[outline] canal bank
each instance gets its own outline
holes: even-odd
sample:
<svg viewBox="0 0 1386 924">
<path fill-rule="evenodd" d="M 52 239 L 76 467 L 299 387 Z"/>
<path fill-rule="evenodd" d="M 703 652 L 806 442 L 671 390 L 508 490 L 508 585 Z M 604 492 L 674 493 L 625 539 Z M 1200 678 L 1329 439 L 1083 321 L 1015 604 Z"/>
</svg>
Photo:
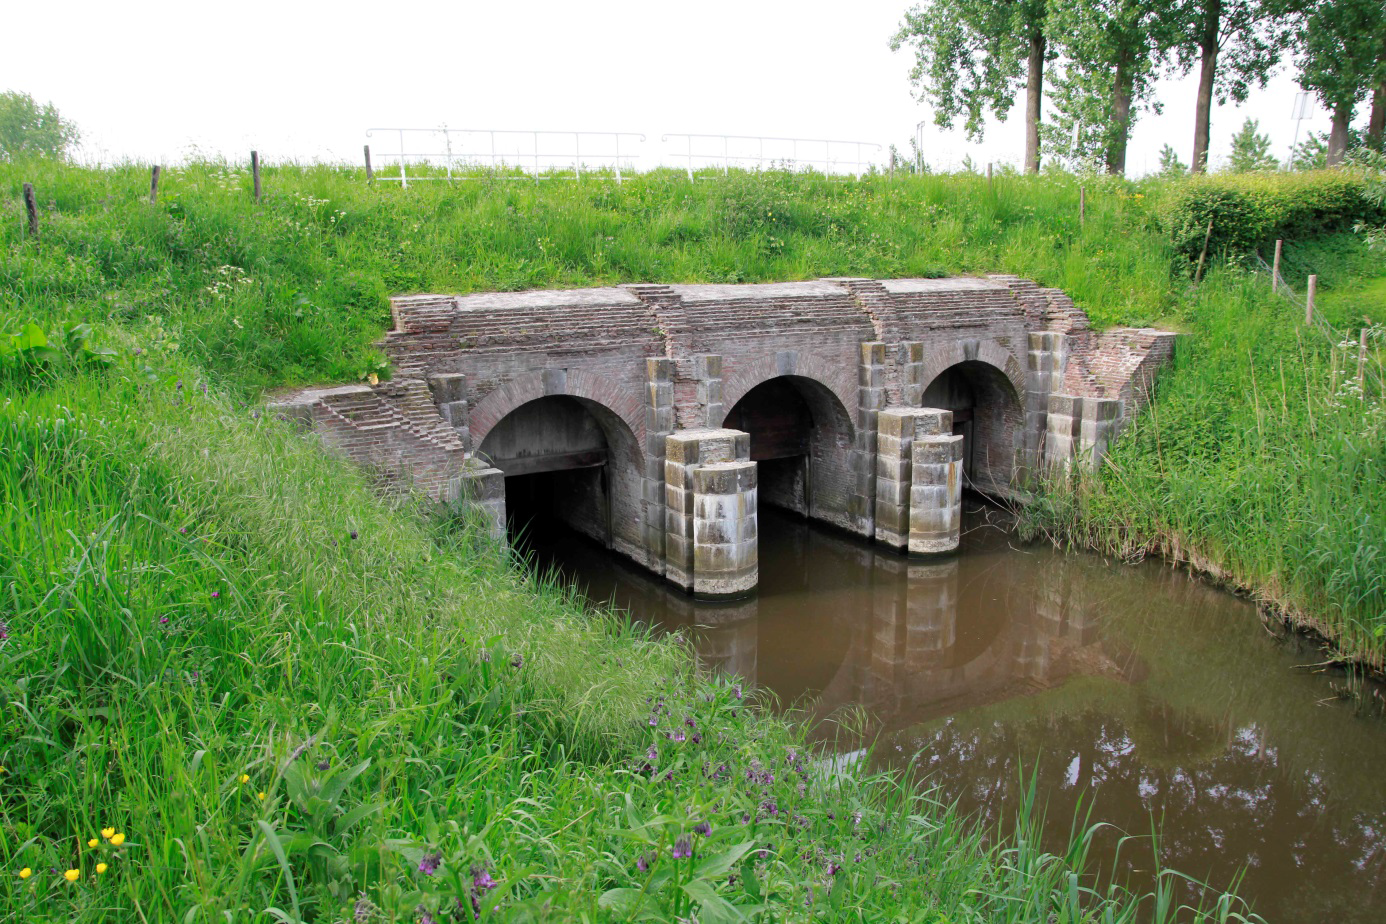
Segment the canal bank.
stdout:
<svg viewBox="0 0 1386 924">
<path fill-rule="evenodd" d="M 1063 851 L 1071 840 L 1075 816 L 1110 824 L 1091 841 L 1092 859 L 1105 878 L 1145 892 L 1153 887 L 1152 828 L 1159 828 L 1159 863 L 1222 889 L 1243 877 L 1239 890 L 1269 922 L 1372 921 L 1386 894 L 1386 862 L 1378 833 L 1386 824 L 1386 800 L 1375 771 L 1386 762 L 1386 727 L 1335 701 L 1331 678 L 1299 669 L 1315 657 L 1267 636 L 1251 603 L 1153 561 L 1131 566 L 1018 540 L 1008 514 L 970 500 L 964 517 L 963 548 L 956 558 L 920 563 L 775 510 L 762 511 L 762 585 L 754 599 L 712 606 L 670 591 L 596 547 L 534 521 L 525 543 L 537 568 L 555 568 L 593 602 L 608 602 L 641 620 L 687 637 L 704 665 L 744 677 L 774 694 L 782 708 L 810 718 L 815 739 L 845 755 L 871 745 L 876 765 L 903 771 L 992 830 L 1008 830 L 1024 800 L 1030 773 L 1045 811 L 1044 847 Z"/>
</svg>

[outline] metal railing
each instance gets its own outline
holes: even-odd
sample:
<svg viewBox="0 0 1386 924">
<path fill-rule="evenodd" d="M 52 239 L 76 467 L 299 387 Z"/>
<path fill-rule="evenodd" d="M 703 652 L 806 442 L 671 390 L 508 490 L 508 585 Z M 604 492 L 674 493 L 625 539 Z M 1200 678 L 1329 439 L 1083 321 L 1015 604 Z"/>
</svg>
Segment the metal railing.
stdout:
<svg viewBox="0 0 1386 924">
<path fill-rule="evenodd" d="M 791 138 L 787 137 L 671 133 L 660 136 L 663 143 L 683 139 L 684 151 L 675 155 L 686 162 L 686 172 L 692 181 L 697 170 L 720 166 L 723 176 L 728 175 L 733 166 L 751 165 L 758 169 L 783 164 L 790 170 L 804 166 L 819 169 L 826 174 L 849 173 L 859 178 L 875 163 L 862 155 L 869 153 L 879 154 L 884 150 L 881 145 L 863 141 Z M 816 154 L 820 147 L 824 156 L 805 156 Z M 771 150 L 766 154 L 767 142 Z"/>
<path fill-rule="evenodd" d="M 621 182 L 642 154 L 646 135 L 633 132 L 584 132 L 529 130 L 450 129 L 445 126 L 431 129 L 393 128 L 369 128 L 365 134 L 369 139 L 379 132 L 397 137 L 398 151 L 379 149 L 382 167 L 399 166 L 399 176 L 376 175 L 380 181 L 398 182 L 406 189 L 411 181 L 450 181 L 475 179 L 464 171 L 470 167 L 484 166 L 498 172 L 512 167 L 520 171 L 513 179 L 548 179 L 562 176 L 562 171 L 573 170 L 573 179 L 582 180 L 584 169 L 591 175 Z M 443 175 L 416 172 L 418 168 L 440 164 L 444 167 Z M 413 178 L 407 173 L 411 162 L 417 168 Z M 595 172 L 591 164 L 600 165 Z"/>
</svg>

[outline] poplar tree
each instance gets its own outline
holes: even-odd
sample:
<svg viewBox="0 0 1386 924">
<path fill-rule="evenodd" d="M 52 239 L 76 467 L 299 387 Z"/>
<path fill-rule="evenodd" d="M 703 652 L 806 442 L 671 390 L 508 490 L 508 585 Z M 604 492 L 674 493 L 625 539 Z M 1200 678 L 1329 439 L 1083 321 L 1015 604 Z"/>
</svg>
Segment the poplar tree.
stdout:
<svg viewBox="0 0 1386 924">
<path fill-rule="evenodd" d="M 1192 170 L 1196 174 L 1206 170 L 1210 140 L 1212 103 L 1245 102 L 1252 88 L 1263 88 L 1289 45 L 1292 35 L 1292 0 L 1181 0 L 1176 6 L 1176 16 L 1182 36 L 1177 51 L 1178 68 L 1185 75 L 1196 66 L 1200 69 L 1195 119 Z"/>
<path fill-rule="evenodd" d="M 1271 141 L 1268 135 L 1258 133 L 1258 121 L 1247 117 L 1242 127 L 1232 140 L 1232 147 L 1227 169 L 1231 172 L 1236 173 L 1275 169 L 1278 165 L 1277 160 L 1269 154 Z"/>
<path fill-rule="evenodd" d="M 1332 115 L 1326 162 L 1329 167 L 1343 163 L 1348 145 L 1350 124 L 1358 104 L 1386 78 L 1386 38 L 1386 5 L 1380 0 L 1316 0 L 1308 10 L 1299 47 L 1300 87 L 1315 94 Z"/>
<path fill-rule="evenodd" d="M 1048 0 L 932 0 L 909 10 L 890 44 L 893 51 L 910 45 L 916 57 L 910 76 L 919 100 L 933 105 L 935 124 L 952 130 L 960 116 L 970 140 L 979 140 L 983 135 L 988 112 L 1005 121 L 1023 80 L 1026 90 L 1026 173 L 1038 173 L 1040 161 L 1040 127 L 1045 63 L 1050 56 L 1047 30 Z"/>
<path fill-rule="evenodd" d="M 1050 34 L 1065 63 L 1062 74 L 1053 80 L 1058 115 L 1047 128 L 1048 140 L 1072 161 L 1098 161 L 1108 173 L 1124 175 L 1131 128 L 1140 111 L 1148 107 L 1158 113 L 1162 107 L 1153 97 L 1154 83 L 1171 62 L 1171 53 L 1179 44 L 1178 20 L 1173 6 L 1140 0 L 1051 0 Z"/>
</svg>

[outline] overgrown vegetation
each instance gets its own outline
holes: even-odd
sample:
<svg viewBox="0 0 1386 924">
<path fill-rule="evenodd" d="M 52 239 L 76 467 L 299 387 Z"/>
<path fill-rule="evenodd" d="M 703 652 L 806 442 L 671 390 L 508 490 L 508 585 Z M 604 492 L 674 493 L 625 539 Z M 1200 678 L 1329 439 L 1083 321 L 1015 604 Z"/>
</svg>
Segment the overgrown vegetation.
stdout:
<svg viewBox="0 0 1386 924">
<path fill-rule="evenodd" d="M 355 474 L 255 413 L 261 388 L 382 371 L 372 344 L 388 323 L 387 294 L 633 281 L 804 279 L 825 276 L 1016 272 L 1069 291 L 1099 324 L 1164 321 L 1192 333 L 1154 410 L 1117 452 L 1114 479 L 1146 466 L 1149 498 L 1183 490 L 1204 466 L 1247 492 L 1259 529 L 1278 561 L 1302 553 L 1327 563 L 1367 536 L 1379 549 L 1383 490 L 1366 491 L 1364 517 L 1313 517 L 1358 498 L 1354 484 L 1317 475 L 1380 478 L 1380 428 L 1351 456 L 1342 415 L 1320 411 L 1327 348 L 1306 341 L 1300 366 L 1290 362 L 1295 320 L 1235 269 L 1215 272 L 1198 290 L 1175 261 L 1157 206 L 1170 191 L 1161 185 L 1089 185 L 1087 222 L 1080 226 L 1077 179 L 870 178 L 859 185 L 793 174 L 691 184 L 674 172 L 620 184 L 510 181 L 498 177 L 403 191 L 331 168 L 267 171 L 267 197 L 257 208 L 244 173 L 225 164 L 166 171 L 157 204 L 148 203 L 148 172 L 0 165 L 0 327 L 8 345 L 0 411 L 0 909 L 33 920 L 466 920 L 471 914 L 533 919 L 1133 920 L 1137 901 L 1083 891 L 1084 822 L 1066 856 L 1045 856 L 1033 841 L 1033 818 L 1002 838 L 982 837 L 926 794 L 820 760 L 805 749 L 800 732 L 749 707 L 734 682 L 699 676 L 676 644 L 584 611 L 557 588 L 535 585 L 461 524 L 380 501 Z M 1236 481 L 1261 443 L 1236 438 L 1236 425 L 1269 417 L 1257 330 L 1304 379 L 1317 430 L 1295 430 L 1290 410 L 1274 432 L 1337 458 L 1303 474 L 1304 492 L 1286 495 L 1272 471 L 1285 457 L 1266 455 L 1261 477 Z M 1344 615 L 1380 594 L 1370 563 L 1297 577 L 1294 592 L 1333 594 Z M 1291 257 L 1338 265 L 1317 268 L 1331 303 L 1372 259 L 1355 243 Z M 1118 481 L 1083 487 L 1084 523 L 1116 522 Z M 47 204 L 38 242 L 26 239 L 19 185 L 32 180 Z M 1165 511 L 1134 506 L 1121 523 L 1127 537 L 1167 535 Z M 1173 467 L 1164 420 L 1184 413 L 1191 443 Z M 1189 545 L 1212 544 L 1223 535 L 1203 520 L 1178 521 Z"/>
</svg>

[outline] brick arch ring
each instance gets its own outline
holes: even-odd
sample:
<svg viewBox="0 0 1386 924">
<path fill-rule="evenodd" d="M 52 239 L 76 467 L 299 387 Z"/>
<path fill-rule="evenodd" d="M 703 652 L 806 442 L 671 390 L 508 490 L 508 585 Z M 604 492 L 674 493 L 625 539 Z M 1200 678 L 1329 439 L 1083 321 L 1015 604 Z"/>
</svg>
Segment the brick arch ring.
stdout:
<svg viewBox="0 0 1386 924">
<path fill-rule="evenodd" d="M 831 393 L 837 400 L 840 420 L 846 423 L 849 437 L 853 435 L 857 393 L 858 370 L 856 366 L 830 362 L 812 354 L 788 352 L 765 356 L 744 365 L 739 365 L 723 383 L 723 416 L 755 387 L 772 379 L 788 376 L 811 380 Z"/>
<path fill-rule="evenodd" d="M 923 358 L 924 373 L 920 382 L 925 389 L 942 373 L 953 366 L 966 361 L 977 361 L 992 366 L 1002 373 L 1012 386 L 1017 404 L 1022 403 L 1025 392 L 1025 376 L 1022 366 L 1012 353 L 994 341 L 963 340 L 928 347 Z"/>
<path fill-rule="evenodd" d="M 624 426 L 629 436 L 629 446 L 635 465 L 644 466 L 644 411 L 637 396 L 612 378 L 583 370 L 549 369 L 522 374 L 491 391 L 469 410 L 469 426 L 474 446 L 480 446 L 489 432 L 504 418 L 524 404 L 544 397 L 562 395 L 581 399 L 597 408 L 599 421 L 608 426 L 615 420 Z"/>
</svg>

